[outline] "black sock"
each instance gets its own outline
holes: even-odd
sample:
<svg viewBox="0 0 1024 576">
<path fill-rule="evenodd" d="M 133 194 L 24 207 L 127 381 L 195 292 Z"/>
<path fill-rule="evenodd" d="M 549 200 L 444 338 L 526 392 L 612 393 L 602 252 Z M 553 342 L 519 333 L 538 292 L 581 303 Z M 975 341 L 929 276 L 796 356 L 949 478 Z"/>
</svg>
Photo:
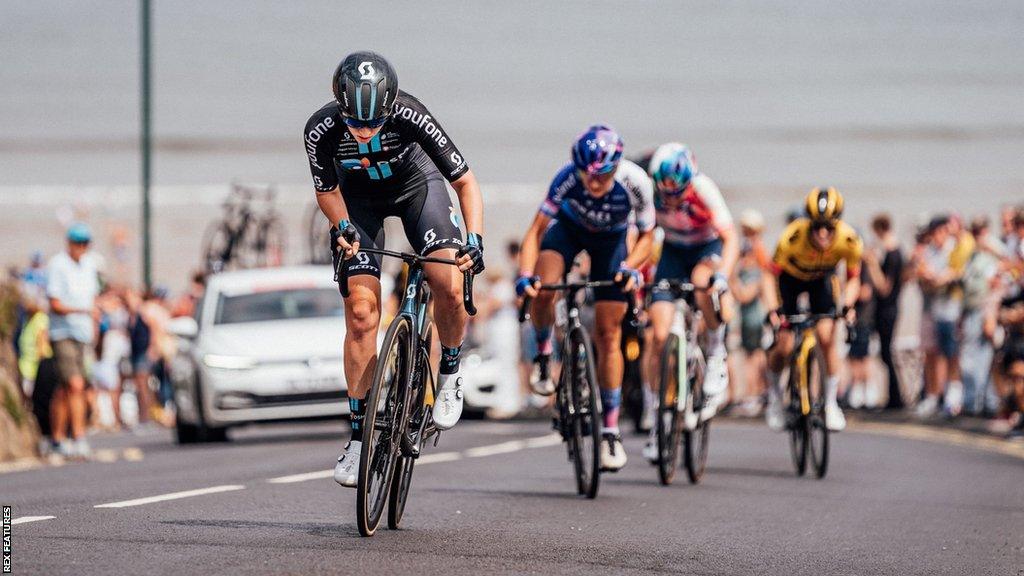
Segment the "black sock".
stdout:
<svg viewBox="0 0 1024 576">
<path fill-rule="evenodd" d="M 461 343 L 456 347 L 452 348 L 442 345 L 442 350 L 440 364 L 440 374 L 453 374 L 458 371 L 460 363 L 460 354 L 462 345 Z"/>
<path fill-rule="evenodd" d="M 361 399 L 349 398 L 349 403 L 351 414 L 351 440 L 361 442 L 363 433 L 362 426 L 365 413 L 365 400 Z"/>
</svg>

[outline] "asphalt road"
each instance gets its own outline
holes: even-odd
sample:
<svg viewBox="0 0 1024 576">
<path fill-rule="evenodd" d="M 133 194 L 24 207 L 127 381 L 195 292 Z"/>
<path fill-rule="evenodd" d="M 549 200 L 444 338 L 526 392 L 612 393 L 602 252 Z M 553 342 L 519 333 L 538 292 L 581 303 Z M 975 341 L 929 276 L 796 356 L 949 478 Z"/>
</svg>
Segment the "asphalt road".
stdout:
<svg viewBox="0 0 1024 576">
<path fill-rule="evenodd" d="M 824 481 L 794 477 L 784 438 L 755 423 L 724 421 L 714 425 L 708 473 L 701 485 L 658 486 L 655 470 L 640 458 L 641 437 L 627 437 L 630 462 L 621 473 L 605 476 L 595 502 L 576 498 L 564 450 L 543 423 L 464 422 L 427 453 L 417 469 L 402 531 L 380 530 L 373 539 L 360 538 L 354 522 L 355 491 L 337 486 L 327 473 L 341 444 L 342 423 L 249 428 L 234 433 L 232 443 L 188 448 L 174 447 L 166 431 L 93 438 L 102 461 L 0 474 L 0 502 L 14 507 L 13 566 L 15 574 L 494 574 L 972 574 L 1024 575 L 1024 453 L 960 433 L 934 433 L 912 426 L 856 425 L 835 439 L 830 473 Z M 152 497 L 196 490 L 173 500 Z"/>
</svg>

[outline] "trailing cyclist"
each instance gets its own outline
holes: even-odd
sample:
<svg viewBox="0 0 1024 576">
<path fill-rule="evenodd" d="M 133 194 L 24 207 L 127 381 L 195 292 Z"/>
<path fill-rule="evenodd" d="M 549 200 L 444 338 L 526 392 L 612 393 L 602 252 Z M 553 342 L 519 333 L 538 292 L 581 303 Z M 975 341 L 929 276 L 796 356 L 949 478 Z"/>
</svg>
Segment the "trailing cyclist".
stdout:
<svg viewBox="0 0 1024 576">
<path fill-rule="evenodd" d="M 696 291 L 694 297 L 706 323 L 708 338 L 707 373 L 704 383 L 704 391 L 707 395 L 706 414 L 710 417 L 723 401 L 728 384 L 724 318 L 729 318 L 730 302 L 726 294 L 728 281 L 739 254 L 739 246 L 731 214 L 718 187 L 711 178 L 699 171 L 694 156 L 688 147 L 679 143 L 666 143 L 641 160 L 640 165 L 645 166 L 654 183 L 656 222 L 665 233 L 654 282 L 667 279 L 691 282 L 696 286 L 711 289 Z M 647 373 L 649 378 L 645 396 L 645 409 L 652 415 L 657 409 L 657 383 L 650 377 L 660 373 L 659 364 L 675 312 L 674 298 L 671 291 L 653 290 L 648 311 L 651 329 L 651 351 Z M 656 438 L 652 427 L 652 434 L 644 449 L 644 456 L 653 461 L 657 459 Z M 721 313 L 715 311 L 710 291 L 721 293 Z"/>
<path fill-rule="evenodd" d="M 306 123 L 304 139 L 319 207 L 331 224 L 332 253 L 344 263 L 347 288 L 340 286 L 345 299 L 346 325 L 344 367 L 352 416 L 352 436 L 335 468 L 334 479 L 343 486 L 355 487 L 360 457 L 365 396 L 370 385 L 376 360 L 376 342 L 380 318 L 381 256 L 358 252 L 361 247 L 384 248 L 383 220 L 389 216 L 399 216 L 411 245 L 418 254 L 458 259 L 460 268 L 434 263 L 423 266 L 433 294 L 436 323 L 441 346 L 439 387 L 433 408 L 433 420 L 438 429 L 449 429 L 457 423 L 462 411 L 463 381 L 459 358 L 467 316 L 462 306 L 462 271 L 483 271 L 482 200 L 477 180 L 459 150 L 426 107 L 412 95 L 399 90 L 397 73 L 381 55 L 367 51 L 349 54 L 337 67 L 333 80 L 334 99 L 315 112 Z M 467 236 L 465 241 L 445 181 L 451 184 L 459 198 Z"/>
<path fill-rule="evenodd" d="M 559 282 L 581 251 L 587 251 L 591 261 L 591 280 L 614 280 L 620 285 L 595 289 L 595 331 L 603 420 L 600 460 L 602 469 L 612 471 L 620 470 L 626 462 L 618 425 L 624 359 L 620 347 L 622 320 L 626 312 L 627 293 L 641 284 L 639 268 L 648 257 L 653 240 L 654 221 L 651 184 L 643 170 L 630 161 L 622 159 L 623 142 L 618 133 L 606 125 L 593 125 L 577 138 L 572 148 L 572 160 L 557 173 L 541 206 L 522 242 L 520 256 L 520 275 L 516 283 L 517 295 L 534 297 L 531 310 L 538 348 L 531 385 L 536 393 L 548 396 L 556 390 L 549 371 L 555 313 L 555 292 L 535 290 L 540 283 Z M 631 251 L 627 247 L 627 231 L 632 217 L 640 234 Z"/>
<path fill-rule="evenodd" d="M 838 283 L 835 273 L 839 262 L 846 262 L 846 285 L 843 294 L 842 316 L 851 324 L 855 318 L 854 306 L 859 295 L 862 241 L 852 227 L 840 219 L 845 202 L 839 192 L 829 186 L 812 189 L 805 200 L 805 216 L 790 223 L 780 237 L 773 261 L 781 307 L 781 314 L 785 316 L 799 314 L 798 301 L 801 294 L 807 293 L 811 314 L 836 314 Z M 779 379 L 794 345 L 794 334 L 780 323 L 778 302 L 770 303 L 772 323 L 781 328 L 775 344 L 768 354 L 769 399 L 766 415 L 767 424 L 774 430 L 781 430 L 786 426 Z M 832 319 L 818 321 L 816 328 L 817 338 L 825 353 L 828 377 L 825 386 L 825 424 L 830 431 L 840 431 L 846 427 L 845 418 L 837 402 L 839 359 L 835 336 L 837 326 Z"/>
</svg>

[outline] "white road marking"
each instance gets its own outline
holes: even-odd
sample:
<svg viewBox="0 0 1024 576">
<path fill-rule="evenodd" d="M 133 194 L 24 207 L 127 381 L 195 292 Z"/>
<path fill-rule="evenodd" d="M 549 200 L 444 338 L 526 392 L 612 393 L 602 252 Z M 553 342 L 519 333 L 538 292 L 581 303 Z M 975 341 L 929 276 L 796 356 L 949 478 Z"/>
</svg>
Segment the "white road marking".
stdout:
<svg viewBox="0 0 1024 576">
<path fill-rule="evenodd" d="M 526 447 L 526 442 L 521 440 L 515 440 L 497 444 L 472 448 L 465 450 L 464 453 L 467 457 L 483 457 L 514 452 L 522 450 Z"/>
<path fill-rule="evenodd" d="M 283 484 L 294 483 L 333 477 L 333 469 L 331 469 L 318 471 L 291 475 L 273 478 L 266 480 L 266 482 L 276 484 Z"/>
<path fill-rule="evenodd" d="M 417 466 L 427 464 L 453 461 L 461 459 L 462 455 L 457 452 L 439 452 L 441 453 L 425 454 L 418 458 L 416 464 Z"/>
<path fill-rule="evenodd" d="M 54 519 L 56 516 L 25 516 L 16 518 L 11 521 L 11 525 L 23 524 L 26 523 Z"/>
<path fill-rule="evenodd" d="M 456 461 L 464 457 L 471 458 L 490 456 L 515 452 L 526 449 L 547 447 L 561 443 L 561 438 L 557 433 L 523 440 L 517 440 L 491 445 L 470 448 L 460 453 L 454 451 L 424 454 L 417 461 L 417 466 L 438 463 Z M 277 477 L 266 480 L 267 483 L 278 484 L 288 484 L 328 478 L 333 477 L 333 470 L 323 470 Z"/>
<path fill-rule="evenodd" d="M 244 485 L 224 485 L 212 487 L 166 494 L 124 501 L 95 505 L 94 508 L 123 508 L 185 498 L 204 495 L 245 489 Z"/>
</svg>

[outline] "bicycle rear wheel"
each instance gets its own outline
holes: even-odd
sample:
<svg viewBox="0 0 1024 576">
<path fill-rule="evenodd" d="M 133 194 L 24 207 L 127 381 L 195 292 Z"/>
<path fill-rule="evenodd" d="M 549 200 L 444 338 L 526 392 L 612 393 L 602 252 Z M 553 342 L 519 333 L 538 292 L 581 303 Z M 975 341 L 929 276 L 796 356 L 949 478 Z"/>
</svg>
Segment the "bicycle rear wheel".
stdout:
<svg viewBox="0 0 1024 576">
<path fill-rule="evenodd" d="M 807 418 L 808 443 L 812 467 L 815 473 L 816 478 L 821 479 L 826 475 L 829 461 L 830 439 L 830 434 L 825 421 L 825 388 L 828 376 L 824 355 L 820 347 L 816 345 L 808 357 L 808 385 L 811 402 L 811 412 Z"/>
<path fill-rule="evenodd" d="M 689 396 L 687 408 L 696 412 L 698 421 L 697 425 L 693 430 L 685 429 L 683 435 L 683 447 L 684 463 L 689 480 L 693 484 L 699 483 L 705 471 L 709 446 L 710 420 L 703 419 L 703 408 L 705 400 L 703 386 L 706 369 L 703 354 L 699 348 L 692 352 L 691 364 L 688 373 L 690 380 L 688 391 Z"/>
<path fill-rule="evenodd" d="M 405 392 L 411 373 L 411 322 L 404 316 L 399 316 L 392 323 L 385 336 L 374 372 L 373 382 L 366 403 L 367 408 L 363 424 L 363 443 L 357 487 L 357 522 L 360 533 L 364 536 L 372 536 L 377 529 L 390 493 L 389 489 L 398 457 L 400 432 Z"/>
<path fill-rule="evenodd" d="M 678 405 L 681 400 L 678 396 L 679 354 L 680 340 L 676 334 L 670 334 L 663 351 L 661 361 L 661 376 L 659 388 L 659 407 L 656 425 L 656 432 L 658 447 L 658 469 L 659 479 L 662 485 L 670 485 L 674 480 L 680 457 L 680 445 L 683 429 L 683 414 Z"/>
<path fill-rule="evenodd" d="M 591 499 L 595 498 L 599 489 L 600 466 L 600 451 L 602 416 L 600 408 L 600 398 L 590 341 L 585 332 L 578 328 L 570 331 L 566 338 L 566 352 L 563 356 L 563 370 L 570 370 L 568 379 L 562 384 L 569 384 L 567 412 L 577 484 L 577 493 Z"/>
</svg>

